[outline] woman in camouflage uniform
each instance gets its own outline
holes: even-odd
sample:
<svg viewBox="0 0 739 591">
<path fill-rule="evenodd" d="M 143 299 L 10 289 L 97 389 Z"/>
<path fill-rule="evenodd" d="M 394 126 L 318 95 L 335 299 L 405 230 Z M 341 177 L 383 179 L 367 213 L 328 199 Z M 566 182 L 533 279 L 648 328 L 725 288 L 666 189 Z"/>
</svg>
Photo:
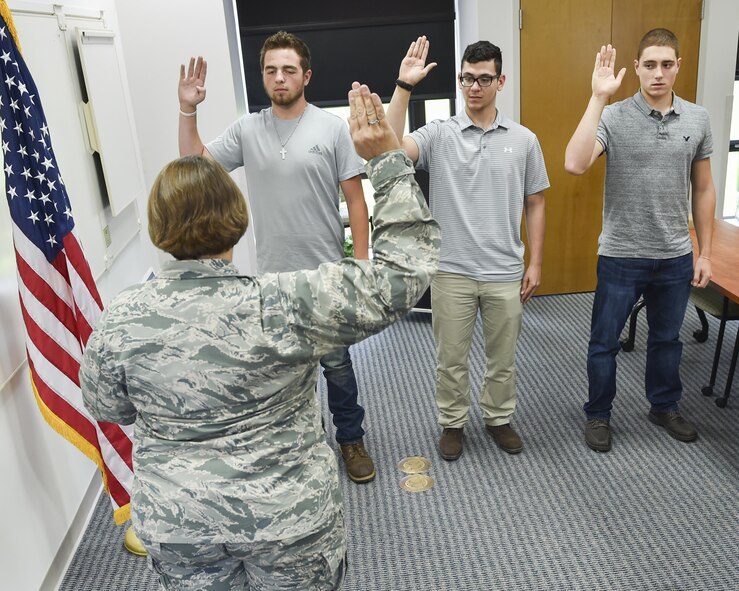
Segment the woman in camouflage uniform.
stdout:
<svg viewBox="0 0 739 591">
<path fill-rule="evenodd" d="M 154 280 L 126 289 L 110 303 L 88 343 L 80 374 L 85 404 L 96 419 L 135 425 L 133 523 L 164 589 L 338 589 L 342 582 L 346 547 L 337 461 L 326 441 L 315 396 L 317 360 L 337 346 L 347 346 L 382 330 L 412 307 L 426 289 L 437 266 L 440 233 L 413 178 L 413 170 L 386 121 L 379 98 L 355 83 L 350 94 L 350 125 L 357 152 L 366 159 L 369 178 L 377 191 L 372 261 L 347 259 L 311 270 L 251 277 L 241 275 L 231 261 L 233 247 L 247 229 L 247 211 L 243 196 L 220 164 L 198 157 L 184 157 L 169 164 L 156 179 L 148 201 L 149 232 L 153 243 L 173 256 Z"/>
</svg>

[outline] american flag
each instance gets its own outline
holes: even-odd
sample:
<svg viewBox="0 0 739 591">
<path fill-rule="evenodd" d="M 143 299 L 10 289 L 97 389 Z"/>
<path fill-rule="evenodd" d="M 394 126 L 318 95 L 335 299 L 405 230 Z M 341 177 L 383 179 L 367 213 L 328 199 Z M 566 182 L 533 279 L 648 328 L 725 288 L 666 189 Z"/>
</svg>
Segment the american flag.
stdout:
<svg viewBox="0 0 739 591">
<path fill-rule="evenodd" d="M 32 387 L 42 414 L 50 426 L 76 446 L 99 466 L 113 505 L 115 522 L 121 524 L 130 516 L 130 493 L 133 480 L 132 455 L 132 428 L 94 420 L 83 405 L 78 375 L 83 350 L 103 307 L 91 272 L 75 234 L 71 205 L 54 156 L 49 131 L 35 84 L 21 55 L 12 19 L 3 0 L 0 4 L 0 126 L 6 197 L 10 211 L 15 252 L 21 312 L 26 329 L 26 347 Z"/>
</svg>

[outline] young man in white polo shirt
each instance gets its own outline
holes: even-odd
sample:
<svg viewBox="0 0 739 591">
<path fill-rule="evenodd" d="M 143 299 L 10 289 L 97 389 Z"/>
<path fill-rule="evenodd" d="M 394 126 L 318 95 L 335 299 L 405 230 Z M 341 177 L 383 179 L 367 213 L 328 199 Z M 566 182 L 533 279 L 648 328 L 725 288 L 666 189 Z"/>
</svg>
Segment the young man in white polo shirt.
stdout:
<svg viewBox="0 0 739 591">
<path fill-rule="evenodd" d="M 397 86 L 388 109 L 388 119 L 413 163 L 430 173 L 430 209 L 443 230 L 439 271 L 432 285 L 433 330 L 437 348 L 436 397 L 442 434 L 439 443 L 441 457 L 455 461 L 463 452 L 463 429 L 468 421 L 470 398 L 468 358 L 478 309 L 482 316 L 487 370 L 479 401 L 487 431 L 504 451 L 514 454 L 522 450 L 523 442 L 511 425 L 516 399 L 515 349 L 521 326 L 523 304 L 534 294 L 540 282 L 545 222 L 544 190 L 549 187 L 543 156 L 536 135 L 497 111 L 496 96 L 505 85 L 500 48 L 484 40 L 466 47 L 458 80 L 466 102 L 464 112 L 445 121 L 434 121 L 402 138 L 405 115 L 412 90 L 436 64 L 426 65 L 429 44 L 425 36 L 412 43 L 400 67 Z M 524 269 L 524 246 L 519 232 L 523 212 L 525 216 L 531 256 L 528 268 Z"/>
<path fill-rule="evenodd" d="M 680 67 L 678 39 L 667 29 L 653 29 L 642 37 L 634 65 L 641 87 L 634 96 L 608 106 L 609 99 L 618 89 L 626 71 L 625 67 L 615 76 L 616 49 L 605 45 L 596 55 L 590 102 L 567 147 L 565 169 L 576 176 L 587 171 L 603 152 L 607 159 L 604 199 L 603 229 L 599 240 L 598 281 L 594 299 L 588 357 L 589 398 L 584 408 L 586 414 L 585 441 L 592 450 L 605 452 L 611 449 L 610 416 L 616 392 L 616 358 L 621 330 L 639 296 L 645 298 L 649 328 L 645 380 L 646 396 L 650 403 L 648 419 L 682 442 L 697 439 L 697 429 L 681 415 L 678 404 L 683 390 L 679 373 L 682 346 L 679 337 L 691 286 L 705 287 L 711 276 L 711 242 L 715 203 L 715 190 L 711 174 L 712 135 L 706 110 L 675 95 L 672 90 Z M 691 185 L 693 216 L 700 254 L 694 267 L 688 223 L 688 208 Z"/>
</svg>

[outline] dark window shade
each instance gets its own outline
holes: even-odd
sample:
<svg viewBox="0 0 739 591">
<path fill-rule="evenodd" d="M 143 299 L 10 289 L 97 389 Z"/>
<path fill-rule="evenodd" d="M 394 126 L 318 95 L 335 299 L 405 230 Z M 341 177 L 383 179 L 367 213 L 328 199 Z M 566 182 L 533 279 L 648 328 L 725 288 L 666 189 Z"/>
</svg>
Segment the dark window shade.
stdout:
<svg viewBox="0 0 739 591">
<path fill-rule="evenodd" d="M 254 112 L 269 106 L 270 102 L 263 88 L 259 62 L 259 53 L 266 38 L 279 30 L 285 30 L 301 37 L 311 49 L 313 74 L 306 91 L 306 98 L 315 105 L 322 107 L 346 104 L 347 92 L 355 80 L 365 83 L 385 101 L 389 100 L 394 90 L 399 65 L 411 41 L 424 34 L 431 42 L 430 60 L 439 64 L 414 92 L 413 99 L 450 98 L 455 96 L 454 15 L 454 0 L 413 0 L 401 2 L 385 0 L 364 6 L 351 2 L 310 3 L 290 1 L 266 5 L 241 1 L 237 2 L 246 84 L 250 111 Z"/>
</svg>

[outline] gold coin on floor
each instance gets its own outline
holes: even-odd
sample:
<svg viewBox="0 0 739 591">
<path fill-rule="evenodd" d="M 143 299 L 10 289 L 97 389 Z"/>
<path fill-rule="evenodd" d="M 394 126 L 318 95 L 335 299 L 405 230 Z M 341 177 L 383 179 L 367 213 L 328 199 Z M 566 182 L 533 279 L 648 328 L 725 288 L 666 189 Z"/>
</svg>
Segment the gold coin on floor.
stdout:
<svg viewBox="0 0 739 591">
<path fill-rule="evenodd" d="M 400 487 L 407 492 L 423 492 L 431 489 L 434 485 L 434 479 L 424 474 L 414 474 L 402 478 L 400 482 Z"/>
<path fill-rule="evenodd" d="M 408 474 L 415 474 L 425 472 L 429 470 L 431 466 L 431 462 L 427 458 L 419 456 L 412 456 L 403 459 L 398 464 L 398 469 Z"/>
</svg>

